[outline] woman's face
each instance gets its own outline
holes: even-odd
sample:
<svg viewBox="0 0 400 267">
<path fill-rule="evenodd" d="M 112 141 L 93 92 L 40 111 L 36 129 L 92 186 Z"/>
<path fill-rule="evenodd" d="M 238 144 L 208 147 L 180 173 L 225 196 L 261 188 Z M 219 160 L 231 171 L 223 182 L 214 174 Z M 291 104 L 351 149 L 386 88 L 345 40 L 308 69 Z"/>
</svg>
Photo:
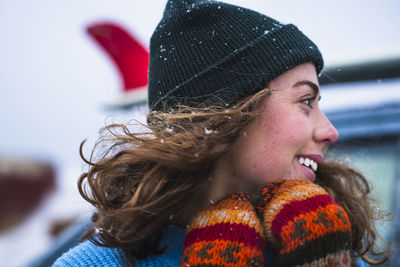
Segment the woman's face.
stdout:
<svg viewBox="0 0 400 267">
<path fill-rule="evenodd" d="M 319 108 L 319 87 L 315 68 L 312 63 L 305 63 L 287 71 L 270 82 L 269 87 L 271 94 L 266 100 L 262 111 L 258 119 L 254 120 L 243 132 L 238 141 L 234 144 L 232 152 L 228 156 L 228 161 L 234 176 L 242 181 L 250 181 L 259 184 L 264 184 L 272 182 L 278 179 L 299 179 L 315 181 L 315 170 L 323 159 L 323 149 L 328 145 L 336 141 L 338 137 L 338 132 Z"/>
</svg>

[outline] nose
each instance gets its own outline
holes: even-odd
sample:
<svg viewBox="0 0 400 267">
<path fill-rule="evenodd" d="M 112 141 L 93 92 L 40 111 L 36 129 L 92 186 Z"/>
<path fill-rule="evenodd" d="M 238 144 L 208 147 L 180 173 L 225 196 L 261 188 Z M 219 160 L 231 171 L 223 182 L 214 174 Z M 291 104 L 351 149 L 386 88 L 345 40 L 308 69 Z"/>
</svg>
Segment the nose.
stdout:
<svg viewBox="0 0 400 267">
<path fill-rule="evenodd" d="M 326 115 L 321 112 L 319 118 L 320 116 L 319 121 L 317 124 L 317 126 L 314 130 L 314 137 L 315 141 L 319 143 L 323 143 L 327 145 L 331 144 L 337 141 L 339 135 L 337 130 L 332 124 L 326 116 Z"/>
</svg>

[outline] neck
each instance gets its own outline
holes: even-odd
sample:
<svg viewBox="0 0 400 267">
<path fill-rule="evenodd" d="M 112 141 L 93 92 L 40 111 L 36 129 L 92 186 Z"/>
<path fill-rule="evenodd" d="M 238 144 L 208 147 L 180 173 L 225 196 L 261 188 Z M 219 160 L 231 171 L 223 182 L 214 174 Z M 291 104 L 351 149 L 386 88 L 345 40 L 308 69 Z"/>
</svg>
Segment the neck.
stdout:
<svg viewBox="0 0 400 267">
<path fill-rule="evenodd" d="M 219 161 L 214 170 L 208 194 L 210 200 L 217 201 L 224 197 L 226 194 L 230 194 L 237 191 L 246 192 L 256 192 L 259 186 L 249 181 L 244 179 L 243 177 L 239 177 L 231 167 L 233 165 L 231 164 L 232 160 L 230 154 L 225 154 Z"/>
<path fill-rule="evenodd" d="M 184 228 L 188 225 L 196 212 L 205 207 L 218 201 L 228 194 L 240 191 L 243 192 L 256 192 L 259 187 L 260 186 L 243 179 L 243 177 L 238 177 L 230 166 L 231 166 L 231 159 L 229 154 L 226 155 L 219 159 L 219 160 L 206 183 L 193 194 L 187 201 L 181 212 L 174 218 L 173 223 L 178 226 Z"/>
</svg>

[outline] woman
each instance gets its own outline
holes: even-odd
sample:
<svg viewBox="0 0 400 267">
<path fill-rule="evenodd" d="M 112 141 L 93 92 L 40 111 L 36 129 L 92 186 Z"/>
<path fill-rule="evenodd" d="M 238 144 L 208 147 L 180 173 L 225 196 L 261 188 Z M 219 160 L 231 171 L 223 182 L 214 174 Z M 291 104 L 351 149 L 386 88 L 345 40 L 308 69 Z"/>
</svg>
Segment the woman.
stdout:
<svg viewBox="0 0 400 267">
<path fill-rule="evenodd" d="M 89 266 L 120 265 L 157 266 L 282 266 L 300 265 L 317 266 L 351 266 L 360 257 L 370 263 L 374 263 L 365 254 L 382 255 L 385 261 L 390 250 L 375 254 L 376 233 L 368 183 L 361 174 L 341 163 L 323 162 L 324 150 L 338 139 L 338 133 L 318 107 L 320 96 L 317 76 L 323 68 L 323 59 L 316 45 L 292 24 L 285 25 L 254 11 L 220 2 L 201 0 L 196 1 L 170 0 L 151 39 L 149 77 L 149 108 L 147 132 L 130 131 L 129 125 L 108 125 L 98 143 L 103 145 L 109 142 L 108 148 L 98 160 L 85 160 L 92 167 L 80 177 L 79 188 L 83 197 L 98 209 L 93 217 L 94 225 L 85 236 L 92 242 L 86 241 L 62 256 L 54 265 Z"/>
</svg>

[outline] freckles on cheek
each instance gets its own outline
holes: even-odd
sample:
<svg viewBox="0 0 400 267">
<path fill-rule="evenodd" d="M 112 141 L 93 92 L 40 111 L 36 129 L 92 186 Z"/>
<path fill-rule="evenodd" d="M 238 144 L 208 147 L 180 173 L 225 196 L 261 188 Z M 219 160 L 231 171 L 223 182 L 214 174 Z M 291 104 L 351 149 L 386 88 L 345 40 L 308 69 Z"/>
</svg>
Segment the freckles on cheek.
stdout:
<svg viewBox="0 0 400 267">
<path fill-rule="evenodd" d="M 252 162 L 251 168 L 252 166 L 253 171 L 263 171 L 263 169 L 268 168 L 269 168 L 271 164 L 269 163 L 271 158 L 273 157 L 273 151 L 271 151 L 271 147 L 272 143 L 268 144 L 260 144 L 260 145 L 259 149 L 255 150 L 252 159 L 254 159 L 250 162 Z"/>
<path fill-rule="evenodd" d="M 276 125 L 275 137 L 281 140 L 286 140 L 295 139 L 300 135 L 301 135 L 306 131 L 307 127 L 307 123 L 303 120 L 300 118 L 291 118 L 286 120 L 282 120 L 279 124 Z"/>
<path fill-rule="evenodd" d="M 308 123 L 304 121 L 300 120 L 297 120 L 292 123 L 292 128 L 290 132 L 294 140 L 301 138 L 300 139 L 305 137 L 308 136 L 311 131 Z"/>
</svg>

